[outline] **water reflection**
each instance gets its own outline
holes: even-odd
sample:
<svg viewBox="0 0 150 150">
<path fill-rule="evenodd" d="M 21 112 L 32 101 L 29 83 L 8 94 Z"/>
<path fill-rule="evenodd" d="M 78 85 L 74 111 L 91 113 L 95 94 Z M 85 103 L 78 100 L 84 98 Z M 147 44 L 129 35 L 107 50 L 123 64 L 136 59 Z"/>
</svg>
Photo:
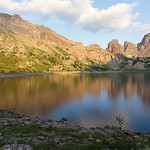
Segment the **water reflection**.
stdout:
<svg viewBox="0 0 150 150">
<path fill-rule="evenodd" d="M 80 75 L 62 75 L 40 76 L 29 77 L 0 80 L 0 107 L 6 109 L 11 109 L 16 108 L 18 113 L 19 112 L 29 115 L 40 116 L 47 118 L 60 119 L 63 117 L 67 117 L 72 122 L 81 124 L 88 127 L 91 126 L 96 126 L 109 124 L 116 125 L 115 117 L 120 114 L 124 116 L 125 120 L 124 128 L 131 129 L 138 131 L 150 131 L 149 122 L 150 124 L 150 91 L 149 93 L 150 85 L 150 73 L 113 73 L 109 74 L 102 74 Z"/>
</svg>

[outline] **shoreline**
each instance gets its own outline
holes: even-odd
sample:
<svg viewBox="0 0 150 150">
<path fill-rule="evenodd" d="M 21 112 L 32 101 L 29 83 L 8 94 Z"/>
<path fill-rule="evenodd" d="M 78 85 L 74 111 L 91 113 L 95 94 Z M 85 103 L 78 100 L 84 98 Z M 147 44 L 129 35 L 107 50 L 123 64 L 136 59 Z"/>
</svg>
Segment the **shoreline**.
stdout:
<svg viewBox="0 0 150 150">
<path fill-rule="evenodd" d="M 105 126 L 104 128 L 100 127 L 92 128 L 86 128 L 79 125 L 73 124 L 69 124 L 66 118 L 63 118 L 60 120 L 43 119 L 39 117 L 34 117 L 28 116 L 10 111 L 0 109 L 0 150 L 10 149 L 11 150 L 20 150 L 19 147 L 26 150 L 36 150 L 41 149 L 45 150 L 54 149 L 65 149 L 87 149 L 92 150 L 90 149 L 99 150 L 108 150 L 115 149 L 119 150 L 125 149 L 123 150 L 132 149 L 150 149 L 150 133 L 143 133 L 135 132 L 128 130 L 122 130 L 118 127 L 111 126 Z"/>
<path fill-rule="evenodd" d="M 113 73 L 127 73 L 142 72 L 150 72 L 150 71 L 121 71 L 123 70 L 119 71 L 114 71 L 108 70 L 110 71 L 96 71 L 92 72 L 88 71 L 81 71 L 65 72 L 53 72 L 55 73 L 51 72 L 22 72 L 6 73 L 0 73 L 0 79 L 14 78 L 21 77 L 33 76 L 48 75 L 61 75 L 76 74 L 81 74 L 79 75 L 84 74 L 98 74 Z"/>
</svg>

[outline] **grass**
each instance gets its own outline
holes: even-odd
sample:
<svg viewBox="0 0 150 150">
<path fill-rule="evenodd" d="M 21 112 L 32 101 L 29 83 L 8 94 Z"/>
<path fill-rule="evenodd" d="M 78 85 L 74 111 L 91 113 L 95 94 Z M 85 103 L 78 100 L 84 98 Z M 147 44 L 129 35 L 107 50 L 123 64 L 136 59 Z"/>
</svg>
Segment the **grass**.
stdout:
<svg viewBox="0 0 150 150">
<path fill-rule="evenodd" d="M 125 150 L 129 149 L 133 150 L 144 149 L 146 144 L 150 146 L 150 142 L 149 141 L 145 142 L 142 140 L 134 138 L 129 138 L 129 136 L 123 133 L 114 134 L 110 136 L 106 136 L 100 133 L 84 132 L 80 134 L 79 134 L 75 131 L 71 129 L 63 128 L 58 128 L 50 126 L 46 127 L 48 128 L 43 128 L 39 125 L 35 124 L 25 125 L 20 124 L 22 123 L 18 123 L 18 125 L 16 126 L 10 124 L 9 128 L 5 129 L 1 129 L 0 132 L 4 138 L 4 140 L 14 139 L 15 138 L 19 138 L 18 143 L 20 144 L 28 144 L 35 150 L 39 150 L 44 149 L 42 150 L 56 149 L 65 150 L 69 149 L 84 150 L 97 150 L 105 148 L 109 148 L 115 150 L 115 149 L 120 150 Z M 37 143 L 36 143 L 32 140 L 38 137 L 36 136 L 43 136 L 40 131 L 43 131 L 47 133 L 55 133 L 55 136 L 52 136 L 47 139 L 45 135 L 46 140 L 42 140 Z M 0 147 L 4 146 L 3 140 L 0 140 Z M 55 138 L 59 138 L 59 143 L 55 143 Z M 26 143 L 26 139 L 28 139 L 29 138 L 33 139 L 27 143 Z M 96 141 L 98 138 L 100 141 L 98 144 Z M 137 143 L 142 143 L 138 147 Z M 89 138 L 93 138 L 90 141 Z"/>
</svg>

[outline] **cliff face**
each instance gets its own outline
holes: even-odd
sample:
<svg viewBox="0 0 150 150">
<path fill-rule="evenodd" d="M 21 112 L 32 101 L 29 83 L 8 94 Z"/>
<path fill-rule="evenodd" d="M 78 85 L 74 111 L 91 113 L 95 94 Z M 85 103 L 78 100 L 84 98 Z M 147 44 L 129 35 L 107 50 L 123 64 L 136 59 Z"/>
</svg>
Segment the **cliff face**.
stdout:
<svg viewBox="0 0 150 150">
<path fill-rule="evenodd" d="M 134 44 L 126 41 L 123 46 L 119 44 L 118 40 L 114 40 L 110 41 L 106 50 L 101 48 L 98 44 L 93 44 L 84 47 L 82 42 L 75 42 L 68 39 L 58 34 L 49 28 L 45 27 L 42 25 L 35 25 L 23 19 L 18 15 L 11 15 L 0 13 L 0 72 L 5 71 L 3 72 L 14 71 L 52 71 L 69 71 L 88 70 L 92 71 L 95 70 L 112 69 L 111 67 L 114 63 L 119 67 L 115 67 L 120 69 L 120 65 L 118 66 L 121 62 L 119 57 L 115 54 L 122 54 L 128 58 L 133 56 L 144 57 L 150 56 L 150 34 L 145 35 L 141 43 L 140 42 L 137 46 Z M 106 68 L 108 64 L 109 68 Z"/>
<path fill-rule="evenodd" d="M 140 52 L 138 56 L 139 57 L 150 57 L 150 33 L 149 33 L 145 35 L 141 42 L 137 45 L 138 49 L 139 51 L 140 49 Z"/>
<path fill-rule="evenodd" d="M 119 43 L 117 39 L 113 39 L 113 40 L 109 42 L 107 50 L 112 53 L 114 54 L 117 53 L 122 53 L 124 51 L 124 47 L 121 45 Z"/>
<path fill-rule="evenodd" d="M 124 43 L 124 51 L 128 57 L 133 57 L 131 56 L 137 57 L 138 53 L 139 55 L 139 50 L 137 50 L 137 45 L 134 44 L 130 42 L 126 41 Z"/>
</svg>

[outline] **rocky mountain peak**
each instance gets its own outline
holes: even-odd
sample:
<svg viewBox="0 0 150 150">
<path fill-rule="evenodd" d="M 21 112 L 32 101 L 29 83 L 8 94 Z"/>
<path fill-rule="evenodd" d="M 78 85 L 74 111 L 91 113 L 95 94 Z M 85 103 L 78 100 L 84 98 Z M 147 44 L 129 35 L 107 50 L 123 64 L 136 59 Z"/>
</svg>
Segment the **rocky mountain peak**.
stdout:
<svg viewBox="0 0 150 150">
<path fill-rule="evenodd" d="M 122 45 L 120 45 L 117 39 L 113 39 L 113 40 L 109 42 L 107 50 L 110 52 L 116 54 L 114 53 L 118 53 L 123 52 L 124 48 Z"/>
<path fill-rule="evenodd" d="M 96 44 L 92 44 L 85 47 L 88 49 L 93 49 L 100 50 L 103 49 L 99 46 L 101 45 Z"/>
<path fill-rule="evenodd" d="M 137 45 L 138 49 L 138 50 L 142 51 L 146 49 L 146 50 L 150 49 L 150 33 L 149 33 L 145 35 L 140 43 Z"/>
<path fill-rule="evenodd" d="M 25 21 L 17 14 L 15 14 L 11 16 L 11 19 L 17 21 Z"/>
<path fill-rule="evenodd" d="M 134 44 L 130 42 L 126 41 L 124 43 L 124 52 L 129 56 L 127 57 L 137 56 L 139 52 L 137 49 L 137 45 Z"/>
</svg>

